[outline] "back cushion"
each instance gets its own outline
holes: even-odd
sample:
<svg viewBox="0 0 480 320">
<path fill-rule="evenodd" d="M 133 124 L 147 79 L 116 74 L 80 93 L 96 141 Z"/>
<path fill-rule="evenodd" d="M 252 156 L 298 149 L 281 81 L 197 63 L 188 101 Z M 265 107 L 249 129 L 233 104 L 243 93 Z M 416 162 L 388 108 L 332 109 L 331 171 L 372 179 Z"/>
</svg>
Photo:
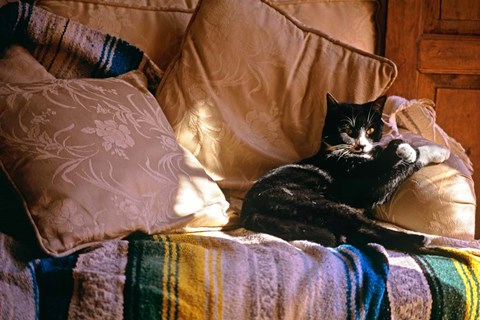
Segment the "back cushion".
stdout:
<svg viewBox="0 0 480 320">
<path fill-rule="evenodd" d="M 330 38 L 324 34 L 306 28 L 290 18 L 265 1 L 253 0 L 226 0 L 222 1 L 204 0 L 199 5 L 185 36 L 181 53 L 166 73 L 157 93 L 157 97 L 175 131 L 179 143 L 192 152 L 231 198 L 241 198 L 252 182 L 268 170 L 276 166 L 301 159 L 314 153 L 319 147 L 323 125 L 327 91 L 344 101 L 362 102 L 372 100 L 386 91 L 396 77 L 396 67 L 391 61 L 359 51 Z"/>
<path fill-rule="evenodd" d="M 104 32 L 120 37 L 142 49 L 161 69 L 165 69 L 178 52 L 185 30 L 197 4 L 198 0 L 162 0 L 154 1 L 142 0 L 138 1 L 122 0 L 91 0 L 87 1 L 71 0 L 67 1 L 51 0 L 40 0 L 37 5 L 55 13 L 78 21 Z M 326 0 L 296 1 L 274 0 L 273 5 L 285 11 L 288 15 L 297 19 L 306 26 L 324 31 L 344 42 L 369 52 L 374 52 L 375 44 L 375 22 L 374 18 L 377 5 L 377 0 L 356 0 L 336 1 Z"/>
</svg>

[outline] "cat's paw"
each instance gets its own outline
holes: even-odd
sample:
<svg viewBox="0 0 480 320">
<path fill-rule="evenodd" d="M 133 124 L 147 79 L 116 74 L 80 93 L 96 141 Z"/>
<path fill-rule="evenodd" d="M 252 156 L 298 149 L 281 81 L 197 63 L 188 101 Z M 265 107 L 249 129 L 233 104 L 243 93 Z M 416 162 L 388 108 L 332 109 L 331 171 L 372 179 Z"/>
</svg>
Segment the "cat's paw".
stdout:
<svg viewBox="0 0 480 320">
<path fill-rule="evenodd" d="M 418 148 L 419 150 L 419 157 L 418 162 L 423 166 L 427 165 L 431 163 L 441 163 L 447 160 L 450 155 L 450 151 L 444 147 L 437 145 L 426 145 Z"/>
<path fill-rule="evenodd" d="M 410 144 L 406 143 L 403 143 L 399 144 L 396 150 L 396 154 L 399 158 L 408 163 L 414 163 L 417 159 L 417 153 L 416 151 Z"/>
</svg>

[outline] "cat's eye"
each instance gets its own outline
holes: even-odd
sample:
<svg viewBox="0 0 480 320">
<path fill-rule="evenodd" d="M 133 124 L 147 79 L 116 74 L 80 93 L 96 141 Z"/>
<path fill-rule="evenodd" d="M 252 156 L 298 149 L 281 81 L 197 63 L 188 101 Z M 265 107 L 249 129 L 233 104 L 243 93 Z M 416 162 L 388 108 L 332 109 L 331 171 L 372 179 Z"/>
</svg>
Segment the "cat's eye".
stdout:
<svg viewBox="0 0 480 320">
<path fill-rule="evenodd" d="M 352 128 L 348 127 L 346 128 L 344 129 L 346 130 L 344 130 L 347 135 L 351 135 L 353 132 Z"/>
<path fill-rule="evenodd" d="M 370 128 L 365 132 L 369 135 L 370 135 L 374 133 L 375 131 L 375 129 L 374 128 Z"/>
</svg>

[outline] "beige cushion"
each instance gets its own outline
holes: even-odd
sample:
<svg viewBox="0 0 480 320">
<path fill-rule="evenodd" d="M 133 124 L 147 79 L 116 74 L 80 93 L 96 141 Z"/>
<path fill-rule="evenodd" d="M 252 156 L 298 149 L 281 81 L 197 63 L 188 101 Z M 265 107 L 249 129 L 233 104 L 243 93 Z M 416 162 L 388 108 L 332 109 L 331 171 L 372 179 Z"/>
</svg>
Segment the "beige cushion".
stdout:
<svg viewBox="0 0 480 320">
<path fill-rule="evenodd" d="M 389 97 L 384 111 L 389 117 L 388 125 L 389 129 L 388 134 L 401 138 L 417 146 L 436 143 L 447 147 L 451 152 L 450 158 L 445 162 L 441 164 L 424 167 L 405 182 L 389 202 L 375 209 L 377 218 L 414 231 L 468 240 L 473 239 L 475 234 L 475 220 L 476 202 L 472 174 L 471 162 L 460 144 L 453 139 L 435 123 L 435 114 L 433 102 L 426 99 L 409 101 L 398 97 Z"/>
<path fill-rule="evenodd" d="M 142 49 L 163 71 L 177 54 L 186 28 L 197 4 L 197 0 L 159 0 L 155 1 L 143 0 L 136 1 L 126 0 L 91 0 L 87 1 L 75 0 L 40 0 L 35 3 L 41 7 L 63 16 L 73 19 L 103 32 L 118 36 Z M 325 31 L 349 44 L 370 52 L 374 52 L 375 46 L 375 24 L 374 19 L 376 4 L 376 0 L 357 0 L 335 1 L 328 0 L 294 1 L 274 0 L 273 4 L 291 16 L 296 18 L 307 26 Z"/>
<path fill-rule="evenodd" d="M 55 79 L 42 65 L 38 63 L 32 55 L 24 48 L 18 45 L 13 45 L 6 48 L 0 55 L 0 89 L 4 86 L 4 82 L 28 83 L 32 82 Z M 0 170 L 0 231 L 10 235 L 17 239 L 28 243 L 30 247 L 37 247 L 33 229 L 29 220 L 25 214 L 22 205 L 18 201 L 12 200 L 16 198 L 16 194 L 7 178 Z"/>
<path fill-rule="evenodd" d="M 67 1 L 61 0 L 52 1 L 48 0 L 35 3 L 39 6 L 52 12 L 75 20 L 106 33 L 120 37 L 143 50 L 161 69 L 165 69 L 177 53 L 184 32 L 196 5 L 196 1 L 182 0 L 162 0 L 158 1 L 142 0 L 137 1 L 125 0 L 101 0 L 87 1 L 71 0 Z"/>
<path fill-rule="evenodd" d="M 235 197 L 241 199 L 254 180 L 275 166 L 299 160 L 316 152 L 319 148 L 326 107 L 326 92 L 332 92 L 339 100 L 361 102 L 372 100 L 386 91 L 395 79 L 397 67 L 391 62 L 383 58 L 361 52 L 332 39 L 321 33 L 305 29 L 271 6 L 266 1 L 250 0 L 230 0 L 220 1 L 203 0 L 200 4 L 187 32 L 179 58 L 170 66 L 157 92 L 157 97 L 175 131 L 179 143 L 192 152 L 233 201 Z"/>
<path fill-rule="evenodd" d="M 288 15 L 297 19 L 306 26 L 327 33 L 332 37 L 352 46 L 371 53 L 375 53 L 376 40 L 377 36 L 376 31 L 376 17 L 377 7 L 379 4 L 377 0 L 290 0 L 271 0 L 272 4 L 276 7 L 284 11 Z"/>
<path fill-rule="evenodd" d="M 0 53 L 0 82 L 7 82 L 26 83 L 38 81 L 55 79 L 42 65 L 38 63 L 32 55 L 24 48 L 18 45 L 12 45 L 4 50 L 4 52 Z"/>
<path fill-rule="evenodd" d="M 26 211 L 34 226 L 40 245 L 49 254 L 59 256 L 104 240 L 122 238 L 135 231 L 151 234 L 166 231 L 184 230 L 223 226 L 229 221 L 226 212 L 228 205 L 220 189 L 206 174 L 195 158 L 176 143 L 174 134 L 155 99 L 146 89 L 145 77 L 140 72 L 132 72 L 121 78 L 99 79 L 53 80 L 27 84 L 5 83 L 0 87 L 0 161 L 2 169 L 21 197 Z"/>
</svg>

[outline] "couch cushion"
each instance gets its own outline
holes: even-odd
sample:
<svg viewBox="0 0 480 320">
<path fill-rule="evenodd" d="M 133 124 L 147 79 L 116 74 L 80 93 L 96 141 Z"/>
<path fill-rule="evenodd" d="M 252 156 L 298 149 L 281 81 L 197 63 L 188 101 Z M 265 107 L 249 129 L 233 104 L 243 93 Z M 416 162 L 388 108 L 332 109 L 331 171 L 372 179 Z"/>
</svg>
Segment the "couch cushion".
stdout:
<svg viewBox="0 0 480 320">
<path fill-rule="evenodd" d="M 377 14 L 379 7 L 379 1 L 375 0 L 338 0 L 334 1 L 330 0 L 271 0 L 272 5 L 282 10 L 288 15 L 298 20 L 307 27 L 322 31 L 328 34 L 332 37 L 352 46 L 371 53 L 375 53 L 377 37 L 381 35 L 377 35 Z"/>
<path fill-rule="evenodd" d="M 362 52 L 332 39 L 325 34 L 305 28 L 282 13 L 265 1 L 251 0 L 237 1 L 233 0 L 219 1 L 205 0 L 200 2 L 183 42 L 183 47 L 178 59 L 172 64 L 164 77 L 157 93 L 157 97 L 176 133 L 178 141 L 195 155 L 210 174 L 231 197 L 242 198 L 244 193 L 258 177 L 273 167 L 309 156 L 319 149 L 325 112 L 326 93 L 330 92 L 340 100 L 358 102 L 369 101 L 384 93 L 396 78 L 396 67 L 390 60 Z"/>
<path fill-rule="evenodd" d="M 28 50 L 18 45 L 12 45 L 0 53 L 0 82 L 9 82 L 26 83 L 45 80 L 52 80 L 56 78 L 51 74 L 41 65 L 34 58 L 28 51 Z"/>
<path fill-rule="evenodd" d="M 467 240 L 474 240 L 475 230 L 475 215 L 476 203 L 473 185 L 473 180 L 470 174 L 465 172 L 465 167 L 458 156 L 452 153 L 449 159 L 444 163 L 425 167 L 411 176 L 399 189 L 387 203 L 376 208 L 376 217 L 381 220 L 389 222 L 407 229 L 419 232 Z M 425 145 L 430 143 L 419 138 L 408 131 L 403 131 L 402 135 L 403 139 L 415 145 Z"/>
<path fill-rule="evenodd" d="M 52 80 L 27 84 L 5 83 L 0 88 L 0 162 L 2 170 L 16 190 L 32 223 L 41 246 L 48 253 L 55 256 L 63 255 L 104 240 L 122 238 L 135 231 L 152 234 L 159 232 L 222 226 L 229 222 L 226 213 L 228 206 L 220 189 L 206 174 L 195 158 L 176 143 L 174 134 L 155 99 L 146 89 L 145 77 L 140 72 L 132 72 L 120 78 L 64 80 Z"/>
<path fill-rule="evenodd" d="M 35 3 L 41 7 L 60 15 L 65 16 L 99 30 L 119 37 L 137 46 L 147 53 L 160 68 L 165 69 L 178 52 L 184 33 L 197 4 L 197 0 L 160 0 L 154 1 L 142 0 L 138 1 L 124 0 L 91 0 L 87 1 L 79 0 L 40 0 Z M 351 45 L 370 52 L 374 52 L 376 40 L 375 17 L 377 1 L 373 0 L 348 0 L 342 1 L 320 0 L 298 1 L 275 0 L 271 3 L 309 27 L 324 31 Z"/>
<path fill-rule="evenodd" d="M 392 96 L 387 99 L 386 107 L 384 111 L 389 117 L 386 128 L 388 134 L 401 138 L 416 146 L 432 144 L 438 144 L 447 147 L 451 152 L 450 158 L 442 164 L 432 165 L 423 168 L 410 177 L 393 196 L 391 200 L 385 204 L 376 208 L 376 217 L 381 220 L 393 223 L 398 226 L 419 232 L 469 240 L 473 239 L 475 235 L 475 225 L 476 203 L 474 187 L 472 176 L 472 164 L 461 145 L 452 138 L 435 123 L 435 114 L 433 102 L 427 99 L 413 100 L 409 101 L 403 98 Z"/>
</svg>

